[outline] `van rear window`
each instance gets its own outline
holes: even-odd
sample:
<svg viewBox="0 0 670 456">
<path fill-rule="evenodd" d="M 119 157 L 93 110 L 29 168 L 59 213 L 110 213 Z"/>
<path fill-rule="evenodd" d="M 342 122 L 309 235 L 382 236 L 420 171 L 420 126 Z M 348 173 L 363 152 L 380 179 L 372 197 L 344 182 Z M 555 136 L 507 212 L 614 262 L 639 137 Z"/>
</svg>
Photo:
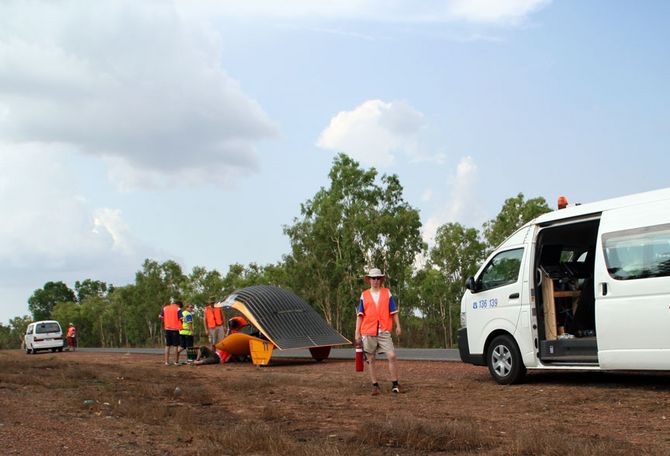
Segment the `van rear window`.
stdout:
<svg viewBox="0 0 670 456">
<path fill-rule="evenodd" d="M 656 277 L 670 276 L 670 223 L 656 226 L 603 234 L 603 242 L 605 258 L 608 271 L 611 277 L 618 280 L 629 280 Z"/>
<path fill-rule="evenodd" d="M 59 332 L 61 329 L 58 323 L 41 323 L 43 324 L 37 324 L 35 333 L 38 334 L 43 334 L 48 333 Z"/>
</svg>

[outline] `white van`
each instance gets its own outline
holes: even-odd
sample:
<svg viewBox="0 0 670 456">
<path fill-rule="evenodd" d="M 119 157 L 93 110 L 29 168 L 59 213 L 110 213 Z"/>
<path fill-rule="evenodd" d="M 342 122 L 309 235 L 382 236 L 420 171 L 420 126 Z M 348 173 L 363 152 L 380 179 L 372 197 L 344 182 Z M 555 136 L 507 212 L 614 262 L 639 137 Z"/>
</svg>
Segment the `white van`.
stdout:
<svg viewBox="0 0 670 456">
<path fill-rule="evenodd" d="M 508 384 L 520 381 L 528 369 L 631 370 L 670 370 L 670 188 L 593 203 L 572 206 L 542 215 L 516 231 L 491 254 L 475 275 L 467 280 L 465 293 L 461 302 L 461 327 L 458 335 L 460 356 L 463 361 L 478 365 L 486 365 L 497 383 Z"/>
<path fill-rule="evenodd" d="M 27 328 L 24 338 L 24 342 L 26 353 L 33 354 L 40 350 L 63 351 L 64 343 L 62 329 L 58 321 L 51 320 L 30 323 Z"/>
</svg>

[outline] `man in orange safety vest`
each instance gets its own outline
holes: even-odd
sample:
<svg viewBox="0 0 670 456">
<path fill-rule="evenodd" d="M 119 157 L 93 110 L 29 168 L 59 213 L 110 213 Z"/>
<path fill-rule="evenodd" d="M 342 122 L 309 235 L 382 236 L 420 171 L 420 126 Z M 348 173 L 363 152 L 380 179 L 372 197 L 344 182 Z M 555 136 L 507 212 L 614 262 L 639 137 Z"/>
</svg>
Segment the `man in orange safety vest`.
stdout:
<svg viewBox="0 0 670 456">
<path fill-rule="evenodd" d="M 394 324 L 396 336 L 400 336 L 401 332 L 397 306 L 389 289 L 382 287 L 385 277 L 379 268 L 371 268 L 364 278 L 366 282 L 370 283 L 371 287 L 362 293 L 358 306 L 355 333 L 356 344 L 362 344 L 368 359 L 370 377 L 373 385 L 372 394 L 377 396 L 381 391 L 377 379 L 375 369 L 375 355 L 385 353 L 388 360 L 392 384 L 391 391 L 399 394 L 398 371 L 394 347 L 391 334 Z"/>
<path fill-rule="evenodd" d="M 215 307 L 214 298 L 210 298 L 210 301 L 205 308 L 204 317 L 204 322 L 205 330 L 208 335 L 210 345 L 215 345 L 225 337 L 226 333 L 224 325 L 225 323 L 222 310 L 220 307 Z"/>
</svg>

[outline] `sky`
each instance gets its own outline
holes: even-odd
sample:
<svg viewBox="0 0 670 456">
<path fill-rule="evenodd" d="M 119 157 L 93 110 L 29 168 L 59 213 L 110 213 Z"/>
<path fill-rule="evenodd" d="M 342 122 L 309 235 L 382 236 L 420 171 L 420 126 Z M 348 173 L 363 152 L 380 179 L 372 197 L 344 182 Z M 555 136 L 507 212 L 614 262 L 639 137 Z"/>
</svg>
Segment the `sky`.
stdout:
<svg viewBox="0 0 670 456">
<path fill-rule="evenodd" d="M 399 176 L 406 201 L 420 211 L 424 239 L 430 243 L 438 226 L 453 221 L 476 228 L 497 215 L 505 200 L 522 192 L 526 198 L 544 197 L 552 207 L 560 194 L 575 202 L 589 202 L 668 186 L 670 124 L 670 2 L 607 0 L 338 0 L 271 0 L 23 1 L 0 1 L 0 274 L 0 323 L 28 313 L 27 298 L 48 281 L 100 280 L 120 286 L 132 283 L 145 258 L 177 261 L 187 274 L 196 265 L 226 273 L 232 263 L 276 264 L 291 249 L 282 229 L 300 215 L 300 205 L 329 185 L 328 173 L 337 154 L 343 151 L 367 168 Z"/>
</svg>

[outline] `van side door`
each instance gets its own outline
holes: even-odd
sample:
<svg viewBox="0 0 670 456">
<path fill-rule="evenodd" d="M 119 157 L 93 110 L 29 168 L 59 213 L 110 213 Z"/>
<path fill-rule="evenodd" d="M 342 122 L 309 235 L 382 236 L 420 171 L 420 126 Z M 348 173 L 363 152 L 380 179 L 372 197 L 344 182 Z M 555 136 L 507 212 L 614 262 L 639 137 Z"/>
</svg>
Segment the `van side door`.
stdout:
<svg viewBox="0 0 670 456">
<path fill-rule="evenodd" d="M 670 370 L 670 202 L 662 201 L 638 206 L 627 207 L 604 212 L 601 219 L 595 269 L 596 328 L 600 367 L 604 369 L 643 369 Z"/>
</svg>

